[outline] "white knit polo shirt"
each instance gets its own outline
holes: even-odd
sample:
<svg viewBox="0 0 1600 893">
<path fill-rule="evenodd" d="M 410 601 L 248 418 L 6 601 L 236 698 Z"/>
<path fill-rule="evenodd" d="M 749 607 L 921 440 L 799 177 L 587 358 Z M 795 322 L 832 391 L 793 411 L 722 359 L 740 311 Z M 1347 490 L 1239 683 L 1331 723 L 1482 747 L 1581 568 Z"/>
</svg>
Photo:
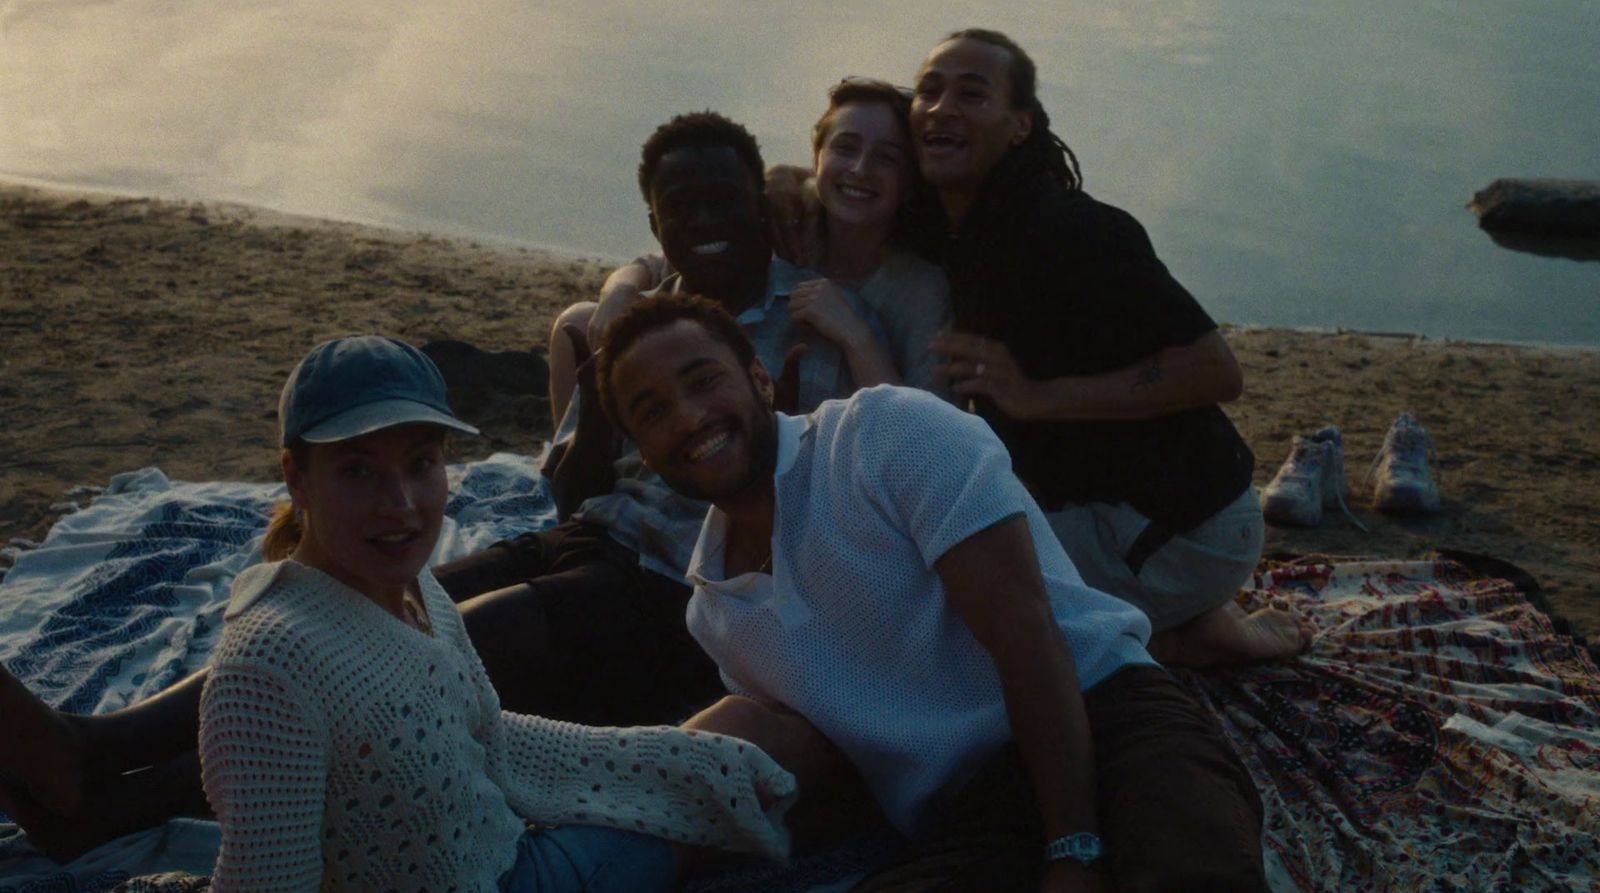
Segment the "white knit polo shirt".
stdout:
<svg viewBox="0 0 1600 893">
<path fill-rule="evenodd" d="M 793 778 L 753 745 L 721 736 L 669 728 L 597 729 L 503 712 L 454 606 L 427 570 L 419 577 L 434 636 L 409 627 L 360 594 L 317 570 L 289 561 L 246 569 L 236 581 L 221 642 L 213 658 L 201 705 L 200 753 L 205 790 L 223 828 L 212 890 L 496 890 L 499 877 L 512 865 L 525 822 L 599 824 L 697 844 L 780 855 L 788 841 L 780 819 L 793 793 Z M 758 784 L 778 796 L 778 805 L 764 813 L 755 794 Z"/>
<path fill-rule="evenodd" d="M 853 761 L 896 828 L 913 835 L 924 825 L 930 799 L 965 782 L 981 762 L 1013 737 L 994 661 L 948 601 L 933 564 L 952 547 L 998 522 L 1023 514 L 1028 520 L 1054 615 L 1072 653 L 1085 691 L 1127 663 L 1153 663 L 1143 647 L 1151 629 L 1142 611 L 1084 585 L 1031 497 L 1012 473 L 1008 453 L 984 421 L 921 391 L 881 385 L 823 405 L 805 419 L 780 415 L 772 573 L 723 578 L 727 516 L 713 508 L 703 528 L 689 571 L 695 590 L 687 610 L 688 628 L 719 665 L 731 690 L 787 705 L 807 718 Z"/>
</svg>

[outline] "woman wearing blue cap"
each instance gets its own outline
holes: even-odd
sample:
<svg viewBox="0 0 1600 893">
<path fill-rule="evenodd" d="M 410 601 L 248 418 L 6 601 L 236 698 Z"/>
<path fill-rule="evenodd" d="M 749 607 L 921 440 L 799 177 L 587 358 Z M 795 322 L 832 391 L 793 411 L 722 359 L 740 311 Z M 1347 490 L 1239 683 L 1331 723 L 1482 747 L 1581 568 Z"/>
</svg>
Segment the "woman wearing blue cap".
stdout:
<svg viewBox="0 0 1600 893">
<path fill-rule="evenodd" d="M 676 842 L 779 855 L 788 843 L 780 820 L 793 792 L 793 778 L 753 745 L 714 734 L 670 728 L 596 729 L 503 712 L 454 607 L 427 568 L 448 499 L 443 443 L 447 430 L 478 433 L 450 412 L 441 375 L 425 355 L 400 341 L 358 336 L 319 344 L 291 374 L 280 398 L 282 469 L 292 501 L 273 522 L 265 547 L 268 562 L 245 570 L 236 581 L 201 703 L 201 758 L 205 789 L 222 829 L 213 890 L 420 889 L 529 890 L 654 890 L 676 886 Z"/>
</svg>

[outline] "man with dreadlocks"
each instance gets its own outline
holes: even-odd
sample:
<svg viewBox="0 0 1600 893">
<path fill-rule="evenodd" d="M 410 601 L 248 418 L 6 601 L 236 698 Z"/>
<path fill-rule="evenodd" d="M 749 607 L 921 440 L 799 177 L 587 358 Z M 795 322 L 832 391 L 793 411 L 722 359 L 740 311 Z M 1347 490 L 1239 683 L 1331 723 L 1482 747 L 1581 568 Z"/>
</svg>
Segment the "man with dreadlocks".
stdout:
<svg viewBox="0 0 1600 893">
<path fill-rule="evenodd" d="M 1252 478 L 1254 457 L 1218 404 L 1238 398 L 1242 372 L 1214 322 L 1159 261 L 1143 228 L 1133 217 L 1084 193 L 1076 157 L 1053 132 L 1035 91 L 1035 64 L 1012 40 L 997 32 L 973 29 L 953 33 L 931 51 L 917 74 L 910 124 L 922 171 L 937 195 L 922 218 L 936 223 L 926 248 L 941 258 L 950 280 L 957 328 L 934 342 L 956 394 L 971 398 L 1011 451 L 1016 472 L 1046 509 L 1053 529 L 1088 583 L 1136 604 L 1149 615 L 1156 633 L 1150 651 L 1165 662 L 1195 666 L 1291 656 L 1309 645 L 1309 633 L 1289 613 L 1270 608 L 1247 616 L 1231 599 L 1258 561 L 1265 529 Z"/>
</svg>

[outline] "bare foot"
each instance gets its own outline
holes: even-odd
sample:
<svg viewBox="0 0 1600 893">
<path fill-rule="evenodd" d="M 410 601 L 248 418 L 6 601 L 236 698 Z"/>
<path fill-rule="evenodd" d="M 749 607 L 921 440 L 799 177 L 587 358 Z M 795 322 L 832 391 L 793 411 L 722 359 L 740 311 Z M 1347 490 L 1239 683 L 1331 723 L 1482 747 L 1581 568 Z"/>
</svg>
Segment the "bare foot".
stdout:
<svg viewBox="0 0 1600 893">
<path fill-rule="evenodd" d="M 1236 603 L 1229 601 L 1180 626 L 1153 636 L 1150 645 L 1150 653 L 1164 664 L 1200 668 L 1288 658 L 1305 652 L 1311 645 L 1315 632 L 1310 625 L 1291 612 L 1275 608 L 1263 608 L 1247 615 Z"/>
<path fill-rule="evenodd" d="M 7 671 L 0 667 L 0 716 L 5 716 L 8 733 L 0 738 L 0 772 L 8 777 L 13 790 L 21 789 L 38 806 L 51 812 L 66 815 L 74 814 L 81 805 L 85 781 L 84 762 L 85 743 L 68 717 L 43 702 Z"/>
</svg>

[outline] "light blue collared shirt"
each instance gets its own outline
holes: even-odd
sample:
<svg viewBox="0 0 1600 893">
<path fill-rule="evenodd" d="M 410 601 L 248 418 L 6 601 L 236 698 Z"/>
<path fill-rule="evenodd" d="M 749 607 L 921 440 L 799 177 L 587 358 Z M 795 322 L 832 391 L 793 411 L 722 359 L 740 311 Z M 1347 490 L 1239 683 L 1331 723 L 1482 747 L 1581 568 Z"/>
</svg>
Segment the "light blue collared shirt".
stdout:
<svg viewBox="0 0 1600 893">
<path fill-rule="evenodd" d="M 616 483 L 611 493 L 586 500 L 572 517 L 606 526 L 616 541 L 637 552 L 642 567 L 676 580 L 685 581 L 691 555 L 710 504 L 676 494 L 654 472 L 646 468 L 631 440 L 614 464 Z M 788 350 L 796 344 L 805 343 L 809 348 L 800 361 L 798 409 L 804 414 L 829 399 L 847 396 L 856 389 L 844 356 L 832 342 L 810 330 L 797 331 L 789 312 L 788 297 L 798 283 L 819 276 L 774 256 L 769 267 L 766 297 L 740 313 L 737 319 L 753 342 L 757 355 L 775 378 L 781 373 Z M 846 292 L 851 308 L 867 322 L 881 342 L 885 339 L 877 314 L 854 294 Z M 571 438 L 577 418 L 575 398 L 554 438 L 559 443 Z M 656 292 L 677 292 L 683 290 L 680 278 L 674 274 Z"/>
</svg>

